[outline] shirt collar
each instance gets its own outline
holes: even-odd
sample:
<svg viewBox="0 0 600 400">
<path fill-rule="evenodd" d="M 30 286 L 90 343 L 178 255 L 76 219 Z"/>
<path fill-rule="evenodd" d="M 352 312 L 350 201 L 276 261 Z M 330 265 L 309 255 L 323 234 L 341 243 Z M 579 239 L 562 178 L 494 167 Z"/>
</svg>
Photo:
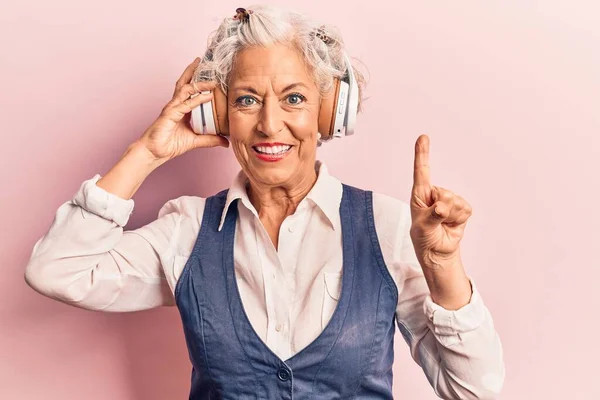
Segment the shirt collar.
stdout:
<svg viewBox="0 0 600 400">
<path fill-rule="evenodd" d="M 342 185 L 340 181 L 328 173 L 327 166 L 318 159 L 315 164 L 315 169 L 317 172 L 317 180 L 315 184 L 300 204 L 299 207 L 306 201 L 313 203 L 321 210 L 328 220 L 332 229 L 336 229 L 334 222 L 339 214 L 339 210 L 342 194 Z M 222 213 L 218 230 L 222 229 L 229 207 L 235 200 L 240 199 L 243 205 L 247 208 L 258 218 L 258 214 L 249 199 L 246 188 L 249 179 L 241 169 L 234 178 L 228 192 L 224 209 Z"/>
</svg>

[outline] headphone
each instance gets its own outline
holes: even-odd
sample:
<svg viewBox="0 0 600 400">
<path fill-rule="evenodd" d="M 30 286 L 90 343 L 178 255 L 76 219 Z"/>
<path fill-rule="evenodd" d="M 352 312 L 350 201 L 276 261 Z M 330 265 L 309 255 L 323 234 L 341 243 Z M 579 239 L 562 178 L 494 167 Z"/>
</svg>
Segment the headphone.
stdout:
<svg viewBox="0 0 600 400">
<path fill-rule="evenodd" d="M 322 98 L 318 119 L 318 131 L 321 136 L 321 141 L 327 141 L 336 138 L 352 135 L 354 132 L 359 100 L 358 85 L 348 56 L 344 52 L 344 56 L 347 72 L 342 78 L 334 78 L 334 84 L 330 94 Z M 229 132 L 226 95 L 217 87 L 211 100 L 194 108 L 191 113 L 190 124 L 195 134 L 210 134 L 224 136 L 228 136 Z M 199 93 L 208 93 L 211 91 L 203 91 Z M 198 96 L 195 93 L 192 97 Z"/>
</svg>

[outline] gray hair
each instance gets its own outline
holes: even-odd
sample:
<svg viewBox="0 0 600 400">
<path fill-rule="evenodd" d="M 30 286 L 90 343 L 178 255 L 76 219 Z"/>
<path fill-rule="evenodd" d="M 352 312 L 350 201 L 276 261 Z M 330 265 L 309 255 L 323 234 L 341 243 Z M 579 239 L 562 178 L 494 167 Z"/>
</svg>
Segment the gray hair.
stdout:
<svg viewBox="0 0 600 400">
<path fill-rule="evenodd" d="M 228 79 L 237 53 L 244 48 L 258 46 L 265 47 L 277 43 L 291 46 L 297 50 L 307 66 L 309 74 L 313 77 L 322 96 L 332 89 L 334 78 L 343 78 L 346 73 L 346 64 L 344 58 L 344 42 L 338 29 L 333 26 L 319 23 L 302 14 L 268 5 L 252 5 L 247 9 L 253 11 L 246 22 L 230 17 L 225 18 L 216 30 L 209 35 L 206 51 L 194 74 L 194 81 L 214 80 L 227 95 Z M 359 87 L 359 105 L 358 110 L 362 111 L 362 105 L 365 80 L 360 71 L 353 66 L 353 71 Z M 322 39 L 324 33 L 326 40 Z"/>
</svg>

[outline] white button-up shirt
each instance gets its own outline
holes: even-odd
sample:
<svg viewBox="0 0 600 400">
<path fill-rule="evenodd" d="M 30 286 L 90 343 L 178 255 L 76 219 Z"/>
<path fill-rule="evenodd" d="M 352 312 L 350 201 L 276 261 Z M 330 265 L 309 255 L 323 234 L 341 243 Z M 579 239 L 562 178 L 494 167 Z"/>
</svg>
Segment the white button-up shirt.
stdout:
<svg viewBox="0 0 600 400">
<path fill-rule="evenodd" d="M 101 176 L 97 174 L 92 178 L 84 181 L 73 198 L 60 206 L 48 232 L 36 242 L 26 270 L 26 280 L 37 292 L 72 305 L 89 309 L 120 312 L 174 305 L 174 290 L 178 279 L 191 253 L 200 229 L 206 198 L 185 195 L 169 201 L 160 209 L 157 220 L 135 230 L 123 231 L 134 206 L 133 199 L 125 200 L 95 185 Z M 247 176 L 240 170 L 231 185 L 219 228 L 221 229 L 228 206 L 237 198 L 238 215 L 234 247 L 235 276 L 244 308 L 255 331 L 271 350 L 283 360 L 288 359 L 318 337 L 332 315 L 340 295 L 342 267 L 342 236 L 339 210 L 342 193 L 341 182 L 329 174 L 325 165 L 316 161 L 317 182 L 292 214 L 283 221 L 279 234 L 279 249 L 275 248 L 246 192 Z M 398 288 L 396 321 L 414 359 L 423 369 L 435 392 L 443 398 L 493 398 L 503 385 L 504 369 L 502 346 L 489 312 L 471 278 L 472 296 L 468 304 L 456 311 L 446 310 L 432 301 L 409 234 L 411 215 L 408 203 L 374 192 L 373 201 L 375 225 L 385 263 Z"/>
</svg>

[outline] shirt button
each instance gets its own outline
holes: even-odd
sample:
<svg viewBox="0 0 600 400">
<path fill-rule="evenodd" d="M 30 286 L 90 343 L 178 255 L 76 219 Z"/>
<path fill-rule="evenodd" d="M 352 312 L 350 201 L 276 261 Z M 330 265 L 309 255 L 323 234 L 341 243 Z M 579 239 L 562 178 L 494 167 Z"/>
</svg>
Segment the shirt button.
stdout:
<svg viewBox="0 0 600 400">
<path fill-rule="evenodd" d="M 278 378 L 283 381 L 287 381 L 290 377 L 290 374 L 288 370 L 283 368 L 280 368 L 278 372 Z"/>
<path fill-rule="evenodd" d="M 294 232 L 294 227 L 290 225 L 288 228 L 289 233 L 290 232 Z"/>
<path fill-rule="evenodd" d="M 275 328 L 277 332 L 281 331 L 282 329 L 282 324 L 277 324 Z"/>
</svg>

